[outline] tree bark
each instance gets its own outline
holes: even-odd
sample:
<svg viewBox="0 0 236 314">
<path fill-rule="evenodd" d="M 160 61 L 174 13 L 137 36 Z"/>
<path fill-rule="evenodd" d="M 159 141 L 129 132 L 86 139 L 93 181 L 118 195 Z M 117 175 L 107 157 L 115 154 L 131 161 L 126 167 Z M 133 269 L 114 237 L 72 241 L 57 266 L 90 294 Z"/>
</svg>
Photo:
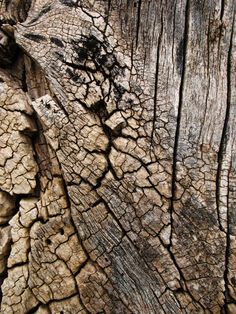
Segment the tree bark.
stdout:
<svg viewBox="0 0 236 314">
<path fill-rule="evenodd" d="M 236 173 L 235 12 L 235 0 L 142 0 L 33 0 L 0 0 L 0 205 L 0 257 L 1 313 L 73 314 L 94 313 L 176 314 L 181 313 L 236 313 Z"/>
</svg>

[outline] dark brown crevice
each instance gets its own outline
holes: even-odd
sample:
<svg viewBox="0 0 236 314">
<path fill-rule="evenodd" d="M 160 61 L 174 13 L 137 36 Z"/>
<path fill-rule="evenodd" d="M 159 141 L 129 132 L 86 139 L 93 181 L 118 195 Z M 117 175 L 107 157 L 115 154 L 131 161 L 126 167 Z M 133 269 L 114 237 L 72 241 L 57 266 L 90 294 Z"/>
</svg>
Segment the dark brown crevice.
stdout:
<svg viewBox="0 0 236 314">
<path fill-rule="evenodd" d="M 36 146 L 39 141 L 40 131 L 39 133 L 40 128 L 40 124 L 38 119 L 36 113 L 33 113 L 32 118 L 36 122 L 36 126 L 38 131 L 31 135 L 30 138 L 32 144 L 32 148 L 34 153 L 34 157 L 35 161 L 38 166 L 38 168 L 40 169 L 40 162 L 38 157 L 37 152 Z M 39 197 L 40 195 L 41 188 L 40 179 L 40 170 L 39 170 L 38 171 L 35 177 L 36 185 L 32 194 L 34 196 Z M 28 88 L 27 86 L 26 88 Z M 25 81 L 26 83 L 26 80 Z"/>
<path fill-rule="evenodd" d="M 231 98 L 231 84 L 232 80 L 231 75 L 233 71 L 231 65 L 233 53 L 232 48 L 233 48 L 234 28 L 235 16 L 234 16 L 232 24 L 231 36 L 230 41 L 228 53 L 227 66 L 227 102 L 225 115 L 225 119 L 222 133 L 221 140 L 218 153 L 218 166 L 217 170 L 216 191 L 216 198 L 218 213 L 219 215 L 220 197 L 220 177 L 222 169 L 222 164 L 225 152 L 227 142 L 228 130 L 228 125 L 230 116 Z M 229 199 L 227 194 L 227 223 L 226 238 L 225 261 L 224 281 L 225 287 L 224 295 L 225 297 L 224 309 L 226 314 L 229 313 L 228 309 L 227 304 L 230 300 L 229 285 L 228 275 L 229 269 L 228 270 L 229 265 L 230 249 L 230 228 L 229 223 L 230 225 L 229 208 Z M 229 182 L 228 183 L 228 189 L 229 187 Z M 229 177 L 228 180 L 229 181 Z"/>
<path fill-rule="evenodd" d="M 25 64 L 23 64 L 22 75 L 21 84 L 22 82 L 21 86 L 22 84 L 22 90 L 26 93 L 28 92 L 27 79 L 26 68 Z"/>
<path fill-rule="evenodd" d="M 82 263 L 81 264 L 78 269 L 75 273 L 73 273 L 74 278 L 80 273 L 83 268 L 84 270 L 84 268 L 87 264 L 88 263 L 88 259 L 87 259 Z"/>
<path fill-rule="evenodd" d="M 221 0 L 220 16 L 220 18 L 221 22 L 223 20 L 225 5 L 225 0 Z"/>
<path fill-rule="evenodd" d="M 137 49 L 139 41 L 140 24 L 141 22 L 141 12 L 142 0 L 138 0 L 138 5 L 137 16 L 136 31 L 136 49 Z"/>
<path fill-rule="evenodd" d="M 0 31 L 1 31 L 0 35 L 0 39 L 3 37 L 1 36 L 6 36 L 7 38 L 7 43 L 4 45 L 0 44 L 0 67 L 3 69 L 11 69 L 16 63 L 19 58 L 20 52 L 20 50 L 16 42 L 14 37 L 10 37 L 1 27 L 1 23 L 2 21 L 0 19 Z"/>
</svg>

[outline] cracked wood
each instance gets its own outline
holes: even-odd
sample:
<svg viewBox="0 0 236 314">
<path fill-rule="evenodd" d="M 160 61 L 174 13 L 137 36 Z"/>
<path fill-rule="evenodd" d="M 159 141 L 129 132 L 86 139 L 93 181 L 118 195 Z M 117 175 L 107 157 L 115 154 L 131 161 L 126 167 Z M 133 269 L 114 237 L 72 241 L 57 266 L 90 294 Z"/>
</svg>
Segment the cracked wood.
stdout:
<svg viewBox="0 0 236 314">
<path fill-rule="evenodd" d="M 44 0 L 0 0 L 0 192 L 0 258 L 1 314 L 121 313 L 149 314 L 216 313 L 236 313 L 236 257 L 235 200 L 236 196 L 235 115 L 235 1 L 157 0 L 144 1 Z"/>
</svg>

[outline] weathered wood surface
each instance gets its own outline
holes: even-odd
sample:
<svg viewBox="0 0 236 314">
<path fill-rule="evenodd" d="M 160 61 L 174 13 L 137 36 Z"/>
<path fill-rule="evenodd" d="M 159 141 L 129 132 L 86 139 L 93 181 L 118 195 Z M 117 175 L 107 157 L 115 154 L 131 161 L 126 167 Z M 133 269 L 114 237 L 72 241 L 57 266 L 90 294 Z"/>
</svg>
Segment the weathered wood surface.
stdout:
<svg viewBox="0 0 236 314">
<path fill-rule="evenodd" d="M 138 0 L 81 1 L 69 0 L 0 0 L 0 205 L 0 231 L 1 313 L 54 313 L 133 313 L 137 314 L 170 313 L 236 313 L 236 172 L 235 17 L 235 0 L 211 0 Z"/>
</svg>

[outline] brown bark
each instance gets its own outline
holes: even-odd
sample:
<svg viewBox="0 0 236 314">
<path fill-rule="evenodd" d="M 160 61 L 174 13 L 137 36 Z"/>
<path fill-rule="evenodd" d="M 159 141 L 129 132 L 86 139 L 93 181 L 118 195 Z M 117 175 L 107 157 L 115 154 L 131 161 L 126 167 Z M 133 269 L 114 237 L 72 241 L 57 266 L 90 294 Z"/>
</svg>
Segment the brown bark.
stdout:
<svg viewBox="0 0 236 314">
<path fill-rule="evenodd" d="M 0 0 L 0 205 L 0 229 L 1 313 L 62 313 L 168 313 L 236 313 L 236 228 L 235 201 L 236 197 L 235 114 L 235 0 L 173 0 L 169 1 L 101 0 L 38 0 L 32 1 Z"/>
</svg>

